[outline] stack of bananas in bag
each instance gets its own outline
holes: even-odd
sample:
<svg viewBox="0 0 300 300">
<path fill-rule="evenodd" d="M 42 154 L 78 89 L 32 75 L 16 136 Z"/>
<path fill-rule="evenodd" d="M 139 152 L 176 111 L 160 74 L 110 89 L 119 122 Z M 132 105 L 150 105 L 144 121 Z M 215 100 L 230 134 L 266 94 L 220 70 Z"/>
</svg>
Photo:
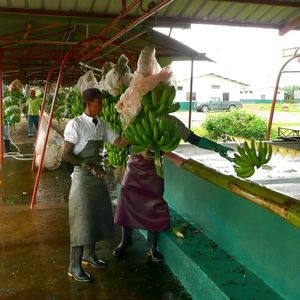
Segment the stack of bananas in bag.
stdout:
<svg viewBox="0 0 300 300">
<path fill-rule="evenodd" d="M 120 95 L 114 97 L 110 95 L 103 99 L 103 107 L 102 111 L 101 118 L 109 124 L 112 129 L 121 135 L 122 131 L 123 131 L 121 123 L 120 114 L 116 111 L 115 106 L 119 99 Z M 108 154 L 108 162 L 110 165 L 117 166 L 125 165 L 128 159 L 129 152 L 127 148 L 122 149 L 110 144 L 104 144 Z"/>
<path fill-rule="evenodd" d="M 250 146 L 246 140 L 243 146 L 237 146 L 238 154 L 234 153 L 234 163 L 235 163 L 234 167 L 235 171 L 239 177 L 246 178 L 251 177 L 255 171 L 255 167 L 258 169 L 263 165 L 269 162 L 272 156 L 272 145 L 265 142 L 259 141 L 258 146 L 256 146 L 254 139 L 251 139 Z"/>
<path fill-rule="evenodd" d="M 139 114 L 129 126 L 123 131 L 131 146 L 131 152 L 138 153 L 148 149 L 152 150 L 155 154 L 155 164 L 158 175 L 162 176 L 163 171 L 160 159 L 161 156 L 160 151 L 169 152 L 175 149 L 178 145 L 181 139 L 180 134 L 175 122 L 168 114 L 177 111 L 180 107 L 179 103 L 173 104 L 173 101 L 175 97 L 175 87 L 163 82 L 161 82 L 156 88 L 144 96 L 142 100 L 142 108 Z"/>
</svg>

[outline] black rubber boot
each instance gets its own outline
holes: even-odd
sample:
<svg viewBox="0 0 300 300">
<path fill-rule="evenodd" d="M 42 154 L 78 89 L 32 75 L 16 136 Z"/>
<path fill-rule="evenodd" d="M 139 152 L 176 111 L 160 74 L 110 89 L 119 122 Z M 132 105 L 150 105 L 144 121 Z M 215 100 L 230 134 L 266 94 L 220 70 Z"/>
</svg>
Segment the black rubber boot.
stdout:
<svg viewBox="0 0 300 300">
<path fill-rule="evenodd" d="M 9 139 L 7 140 L 6 138 L 4 141 L 5 151 L 5 153 L 9 153 L 10 151 L 10 145 L 11 143 Z"/>
<path fill-rule="evenodd" d="M 120 257 L 124 255 L 125 254 L 125 250 L 131 245 L 132 245 L 132 228 L 122 226 L 122 239 L 120 243 L 113 251 L 113 255 L 117 257 Z"/>
<path fill-rule="evenodd" d="M 164 260 L 164 258 L 162 254 L 158 251 L 157 246 L 158 239 L 159 235 L 159 232 L 152 231 L 148 231 L 148 238 L 147 236 L 148 248 L 147 255 L 150 257 L 153 262 L 160 262 Z"/>
<path fill-rule="evenodd" d="M 82 264 L 87 265 L 89 265 L 95 268 L 105 268 L 107 265 L 108 264 L 104 261 L 97 258 L 95 250 L 95 243 L 91 243 L 91 244 L 84 245 L 84 249 L 83 253 Z"/>
<path fill-rule="evenodd" d="M 68 276 L 73 278 L 77 281 L 82 282 L 91 282 L 92 278 L 87 272 L 82 269 L 81 264 L 82 257 L 83 251 L 83 246 L 75 246 L 70 248 L 70 263 L 68 271 Z"/>
</svg>

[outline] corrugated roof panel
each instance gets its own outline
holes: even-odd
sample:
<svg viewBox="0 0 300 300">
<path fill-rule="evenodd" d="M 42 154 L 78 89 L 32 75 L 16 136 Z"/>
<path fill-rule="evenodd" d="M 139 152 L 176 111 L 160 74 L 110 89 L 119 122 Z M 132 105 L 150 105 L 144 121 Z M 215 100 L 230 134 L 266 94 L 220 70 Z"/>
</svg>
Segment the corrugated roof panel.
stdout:
<svg viewBox="0 0 300 300">
<path fill-rule="evenodd" d="M 24 1 L 20 0 L 11 0 L 10 2 L 10 6 L 13 7 L 20 8 L 24 8 Z"/>
<path fill-rule="evenodd" d="M 25 8 L 30 9 L 41 9 L 42 7 L 42 2 L 39 0 L 27 0 L 29 1 L 25 1 L 24 6 Z"/>
<path fill-rule="evenodd" d="M 257 7 L 256 5 L 244 5 L 244 7 L 239 12 L 236 17 L 237 20 L 239 21 L 243 21 L 247 19 L 253 12 L 254 11 L 258 8 Z"/>
<path fill-rule="evenodd" d="M 267 14 L 266 14 L 261 18 L 259 19 L 259 23 L 264 23 L 271 19 L 275 16 L 281 11 L 282 11 L 282 7 L 276 6 L 278 7 L 272 6 L 270 10 L 269 10 Z"/>
<path fill-rule="evenodd" d="M 223 18 L 222 17 L 225 11 L 226 12 L 230 7 L 231 5 L 232 7 L 232 3 L 226 2 L 222 3 L 220 3 L 210 15 L 210 18 L 217 19 Z"/>
<path fill-rule="evenodd" d="M 275 23 L 273 24 L 279 23 L 283 23 L 284 19 L 285 21 L 287 17 L 295 14 L 296 12 L 298 16 L 300 14 L 300 10 L 295 10 L 295 8 L 287 8 L 284 10 L 280 10 L 274 17 L 269 20 L 270 23 Z M 288 20 L 291 21 L 292 19 Z"/>
<path fill-rule="evenodd" d="M 71 0 L 65 1 L 61 0 L 60 3 L 61 10 L 70 11 L 74 11 L 76 6 L 76 2 L 78 1 L 74 0 Z"/>
<path fill-rule="evenodd" d="M 0 0 L 0 6 L 5 7 L 7 7 L 8 6 L 7 1 L 8 0 Z"/>
<path fill-rule="evenodd" d="M 94 8 L 93 7 L 93 12 L 106 12 L 107 10 L 108 5 L 110 1 L 104 0 L 102 1 L 95 1 Z"/>
<path fill-rule="evenodd" d="M 175 4 L 173 1 L 172 6 L 171 8 L 170 6 L 170 14 L 167 15 L 174 16 L 175 16 L 179 18 L 188 18 L 192 16 L 196 11 L 204 5 L 208 1 L 187 1 L 189 2 L 185 4 L 185 9 L 184 6 L 184 2 L 182 6 L 177 4 L 177 1 Z M 177 14 L 177 8 L 179 12 L 183 8 L 184 8 L 184 11 L 180 14 L 181 15 Z M 174 10 L 173 8 L 174 5 Z M 159 14 L 160 16 L 160 13 Z"/>
<path fill-rule="evenodd" d="M 89 0 L 78 0 L 77 7 L 77 11 L 83 12 L 87 12 L 89 7 L 91 3 L 91 1 Z M 59 0 L 62 1 L 64 0 Z"/>
<path fill-rule="evenodd" d="M 204 3 L 206 4 L 202 7 L 200 12 L 193 12 L 195 13 L 191 15 L 194 17 L 202 16 L 200 17 L 204 18 L 208 18 L 207 17 L 215 8 L 216 6 L 217 8 L 218 2 L 214 2 L 213 0 L 213 2 L 209 1 L 210 2 Z"/>
<path fill-rule="evenodd" d="M 230 7 L 229 8 L 226 12 L 224 15 L 223 13 L 222 20 L 232 20 L 233 18 L 237 13 L 237 12 L 241 10 L 244 5 L 244 4 L 237 3 L 239 4 L 234 4 Z"/>
<path fill-rule="evenodd" d="M 254 23 L 258 21 L 270 8 L 270 6 L 268 5 L 257 5 L 257 7 L 246 19 L 246 20 Z"/>
<path fill-rule="evenodd" d="M 44 9 L 49 10 L 58 10 L 60 3 L 61 0 L 53 0 L 49 1 L 45 1 L 44 4 Z"/>
<path fill-rule="evenodd" d="M 176 17 L 184 16 L 185 13 L 189 6 L 190 2 L 189 0 L 182 0 L 180 4 L 178 2 L 176 7 L 176 3 L 173 5 L 169 5 L 169 13 Z"/>
<path fill-rule="evenodd" d="M 293 11 L 288 15 L 286 17 L 283 21 L 282 19 L 282 23 L 285 24 L 290 22 L 300 15 L 300 14 L 299 10 L 295 10 Z"/>
</svg>

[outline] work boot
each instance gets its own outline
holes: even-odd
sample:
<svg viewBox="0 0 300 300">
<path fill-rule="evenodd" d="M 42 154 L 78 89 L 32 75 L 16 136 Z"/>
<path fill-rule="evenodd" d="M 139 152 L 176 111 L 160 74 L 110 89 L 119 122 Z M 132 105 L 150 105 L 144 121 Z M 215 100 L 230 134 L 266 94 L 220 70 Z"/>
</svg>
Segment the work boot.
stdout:
<svg viewBox="0 0 300 300">
<path fill-rule="evenodd" d="M 159 235 L 159 232 L 152 231 L 148 231 L 148 235 L 147 239 L 148 247 L 147 255 L 150 257 L 153 262 L 160 262 L 164 260 L 164 258 L 162 254 L 158 251 L 157 247 L 157 243 Z"/>
<path fill-rule="evenodd" d="M 120 257 L 124 255 L 125 254 L 125 250 L 131 245 L 132 245 L 132 228 L 122 226 L 122 238 L 120 243 L 113 251 L 113 256 Z"/>
<path fill-rule="evenodd" d="M 84 245 L 84 249 L 83 253 L 82 264 L 87 265 L 89 265 L 95 268 L 105 268 L 107 265 L 105 261 L 101 260 L 96 257 L 95 247 L 95 243 L 90 243 L 92 244 L 88 244 Z"/>
<path fill-rule="evenodd" d="M 70 248 L 70 263 L 68 271 L 68 276 L 73 278 L 77 281 L 82 282 L 88 282 L 92 281 L 92 277 L 85 271 L 82 269 L 81 264 L 82 257 L 83 251 L 83 246 L 75 246 Z"/>
</svg>

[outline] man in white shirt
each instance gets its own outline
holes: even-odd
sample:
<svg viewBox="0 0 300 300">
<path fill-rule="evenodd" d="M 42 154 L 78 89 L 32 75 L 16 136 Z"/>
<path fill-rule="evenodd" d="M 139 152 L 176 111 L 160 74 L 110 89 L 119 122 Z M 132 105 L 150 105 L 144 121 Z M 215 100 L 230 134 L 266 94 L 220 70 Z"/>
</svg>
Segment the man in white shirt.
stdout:
<svg viewBox="0 0 300 300">
<path fill-rule="evenodd" d="M 102 94 L 97 88 L 91 88 L 84 91 L 82 95 L 82 100 L 84 108 L 84 113 L 80 116 L 73 119 L 67 123 L 64 134 L 65 143 L 63 156 L 64 160 L 74 165 L 74 171 L 72 175 L 72 183 L 69 198 L 70 247 L 70 263 L 68 271 L 68 275 L 78 281 L 83 282 L 90 282 L 92 279 L 90 275 L 82 269 L 81 263 L 85 265 L 89 265 L 96 268 L 102 268 L 106 266 L 106 263 L 96 257 L 95 248 L 95 242 L 111 236 L 113 232 L 113 217 L 110 199 L 107 185 L 104 178 L 105 172 L 102 167 L 102 157 L 100 153 L 103 149 L 104 142 L 108 143 L 121 147 L 125 147 L 128 143 L 126 139 L 121 137 L 109 127 L 107 123 L 97 117 L 100 113 L 102 109 Z"/>
</svg>

